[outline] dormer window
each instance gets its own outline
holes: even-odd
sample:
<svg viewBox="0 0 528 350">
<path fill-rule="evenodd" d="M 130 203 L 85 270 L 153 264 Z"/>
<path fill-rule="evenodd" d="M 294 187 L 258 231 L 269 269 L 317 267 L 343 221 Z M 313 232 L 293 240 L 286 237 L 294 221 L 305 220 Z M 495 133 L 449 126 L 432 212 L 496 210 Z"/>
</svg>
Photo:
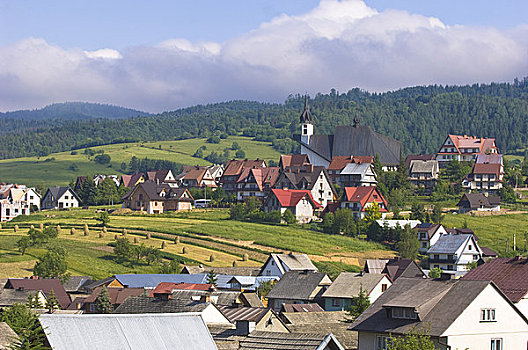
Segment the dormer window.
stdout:
<svg viewBox="0 0 528 350">
<path fill-rule="evenodd" d="M 391 310 L 391 314 L 392 318 L 397 319 L 417 319 L 417 315 L 412 308 L 406 307 L 392 307 Z"/>
</svg>

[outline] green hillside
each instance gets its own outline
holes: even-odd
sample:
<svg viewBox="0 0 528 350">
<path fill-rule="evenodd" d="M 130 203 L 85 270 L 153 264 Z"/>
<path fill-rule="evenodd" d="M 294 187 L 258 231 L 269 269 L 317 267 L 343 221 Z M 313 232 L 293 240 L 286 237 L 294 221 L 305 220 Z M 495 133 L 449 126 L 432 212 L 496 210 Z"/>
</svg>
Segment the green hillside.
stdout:
<svg viewBox="0 0 528 350">
<path fill-rule="evenodd" d="M 226 148 L 231 148 L 233 142 L 237 142 L 248 158 L 258 158 L 279 161 L 280 154 L 272 148 L 270 143 L 255 141 L 248 137 L 230 136 L 226 139 L 222 139 L 218 144 L 207 143 L 205 139 L 193 139 L 157 142 L 116 144 L 92 147 L 93 151 L 97 152 L 102 150 L 111 157 L 110 165 L 102 165 L 95 162 L 94 157 L 84 153 L 85 149 L 81 149 L 70 152 L 53 153 L 45 157 L 28 157 L 4 160 L 0 160 L 0 182 L 8 182 L 46 187 L 53 185 L 65 185 L 80 175 L 107 174 L 122 174 L 121 163 L 129 164 L 131 157 L 167 160 L 185 165 L 204 165 L 211 164 L 207 160 L 193 157 L 192 156 L 199 147 L 205 146 L 204 155 L 214 152 L 222 152 Z M 230 151 L 230 156 L 234 158 L 235 151 Z"/>
</svg>

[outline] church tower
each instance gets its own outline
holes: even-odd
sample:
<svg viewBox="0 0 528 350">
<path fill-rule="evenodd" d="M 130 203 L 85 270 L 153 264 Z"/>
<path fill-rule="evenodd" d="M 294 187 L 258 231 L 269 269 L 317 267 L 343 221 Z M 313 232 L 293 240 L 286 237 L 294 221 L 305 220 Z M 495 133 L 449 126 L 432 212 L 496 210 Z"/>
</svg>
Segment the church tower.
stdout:
<svg viewBox="0 0 528 350">
<path fill-rule="evenodd" d="M 305 106 L 303 111 L 300 117 L 301 131 L 301 142 L 309 145 L 310 139 L 314 132 L 314 129 L 312 117 L 308 103 L 308 96 L 305 96 Z"/>
</svg>

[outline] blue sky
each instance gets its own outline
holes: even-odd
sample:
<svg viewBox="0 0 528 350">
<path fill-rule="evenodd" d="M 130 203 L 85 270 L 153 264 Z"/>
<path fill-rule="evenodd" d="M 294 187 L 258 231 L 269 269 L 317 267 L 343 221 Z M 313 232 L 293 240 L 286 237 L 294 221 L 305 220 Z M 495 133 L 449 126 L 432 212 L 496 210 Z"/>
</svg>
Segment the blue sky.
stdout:
<svg viewBox="0 0 528 350">
<path fill-rule="evenodd" d="M 77 100 L 116 104 L 156 112 L 197 104 L 239 99 L 281 102 L 291 93 L 328 92 L 332 87 L 342 91 L 357 87 L 373 91 L 384 91 L 413 85 L 486 83 L 492 81 L 511 81 L 528 75 L 528 1 L 446 0 L 321 0 L 152 1 L 120 0 L 67 1 L 63 0 L 0 0 L 0 111 L 39 107 L 50 103 Z"/>
</svg>

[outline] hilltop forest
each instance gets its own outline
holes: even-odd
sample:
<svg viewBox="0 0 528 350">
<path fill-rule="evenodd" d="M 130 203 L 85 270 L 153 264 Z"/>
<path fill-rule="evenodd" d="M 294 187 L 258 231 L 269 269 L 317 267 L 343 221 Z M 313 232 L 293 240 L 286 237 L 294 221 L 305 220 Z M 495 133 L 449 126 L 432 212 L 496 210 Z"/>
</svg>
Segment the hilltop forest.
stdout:
<svg viewBox="0 0 528 350">
<path fill-rule="evenodd" d="M 463 86 L 419 86 L 382 93 L 371 93 L 355 88 L 343 94 L 333 89 L 327 94 L 318 94 L 309 100 L 314 119 L 316 133 L 332 133 L 334 126 L 351 124 L 356 114 L 360 116 L 361 124 L 369 125 L 376 131 L 401 141 L 404 154 L 435 152 L 448 133 L 475 135 L 483 137 L 495 137 L 502 153 L 513 153 L 528 146 L 528 77 L 511 83 L 478 84 Z M 105 118 L 79 119 L 54 118 L 31 121 L 4 114 L 0 116 L 0 159 L 37 155 L 44 156 L 50 153 L 97 145 L 137 141 L 154 141 L 209 137 L 213 135 L 245 135 L 261 141 L 271 141 L 277 150 L 284 153 L 297 151 L 297 145 L 289 138 L 299 130 L 298 118 L 304 105 L 304 96 L 291 94 L 283 104 L 273 104 L 248 101 L 235 101 L 206 105 L 200 105 L 152 116 L 144 116 L 115 120 Z"/>
</svg>

